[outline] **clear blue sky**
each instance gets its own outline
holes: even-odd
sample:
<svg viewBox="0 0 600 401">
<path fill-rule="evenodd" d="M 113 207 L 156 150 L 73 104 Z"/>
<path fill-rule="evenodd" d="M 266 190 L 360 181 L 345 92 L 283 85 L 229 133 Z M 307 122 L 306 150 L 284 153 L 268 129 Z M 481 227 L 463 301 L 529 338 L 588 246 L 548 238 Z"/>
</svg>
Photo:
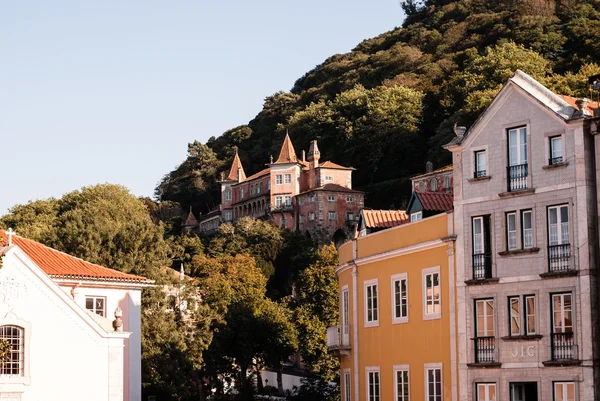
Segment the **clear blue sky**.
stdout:
<svg viewBox="0 0 600 401">
<path fill-rule="evenodd" d="M 0 158 L 3 173 L 0 182 L 0 216 L 12 205 L 35 199 L 54 197 L 83 186 L 106 182 L 122 184 L 138 195 L 151 196 L 158 180 L 185 159 L 188 141 L 204 141 L 235 126 L 246 123 L 260 111 L 265 97 L 279 90 L 289 90 L 296 79 L 331 55 L 349 51 L 361 41 L 401 25 L 403 16 L 398 0 L 259 0 L 253 1 L 155 0 L 72 0 L 24 0 L 3 2 L 0 14 Z"/>
</svg>

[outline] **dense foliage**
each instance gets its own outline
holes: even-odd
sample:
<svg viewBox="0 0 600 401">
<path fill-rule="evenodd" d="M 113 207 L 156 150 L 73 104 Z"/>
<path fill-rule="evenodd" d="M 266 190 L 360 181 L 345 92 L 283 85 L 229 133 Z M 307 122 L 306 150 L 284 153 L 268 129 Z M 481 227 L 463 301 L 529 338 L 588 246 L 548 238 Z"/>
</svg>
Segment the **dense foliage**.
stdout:
<svg viewBox="0 0 600 401">
<path fill-rule="evenodd" d="M 290 92 L 279 92 L 266 98 L 263 108 L 252 121 L 207 140 L 205 152 L 190 152 L 181 167 L 166 175 L 156 191 L 160 199 L 180 201 L 185 209 L 192 204 L 196 212 L 205 212 L 219 203 L 219 193 L 212 184 L 228 166 L 237 146 L 247 175 L 263 169 L 271 154 L 276 156 L 287 128 L 297 150 L 307 149 L 310 140 L 318 138 L 322 158 L 358 168 L 354 175 L 354 187 L 368 192 L 366 206 L 375 208 L 404 207 L 409 194 L 408 177 L 424 170 L 426 160 L 431 160 L 437 168 L 450 162 L 449 154 L 440 147 L 451 140 L 453 123 L 470 126 L 516 69 L 521 69 L 560 93 L 577 96 L 587 95 L 587 77 L 600 72 L 598 65 L 600 54 L 600 1 L 503 0 L 403 0 L 401 4 L 407 14 L 403 26 L 362 42 L 349 53 L 333 55 L 296 81 Z M 189 177 L 187 165 L 209 165 L 198 177 Z M 194 143 L 189 145 L 193 150 L 201 145 Z"/>
</svg>

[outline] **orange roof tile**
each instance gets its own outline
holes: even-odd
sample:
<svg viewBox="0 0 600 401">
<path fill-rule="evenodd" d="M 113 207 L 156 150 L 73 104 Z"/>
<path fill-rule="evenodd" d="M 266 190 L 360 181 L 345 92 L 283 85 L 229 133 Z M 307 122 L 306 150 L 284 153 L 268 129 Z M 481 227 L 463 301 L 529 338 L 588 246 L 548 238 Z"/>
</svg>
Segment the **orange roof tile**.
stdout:
<svg viewBox="0 0 600 401">
<path fill-rule="evenodd" d="M 578 98 L 570 96 L 564 95 L 557 95 L 565 101 L 571 106 L 577 110 L 579 110 L 578 106 L 577 106 L 576 102 Z M 591 116 L 594 116 L 594 109 L 598 109 L 600 106 L 598 102 L 590 101 L 587 107 L 587 110 Z"/>
<path fill-rule="evenodd" d="M 286 132 L 286 135 L 278 158 L 274 164 L 290 163 L 294 163 L 298 162 L 296 154 L 288 134 Z"/>
<path fill-rule="evenodd" d="M 363 209 L 362 213 L 364 218 L 365 226 L 368 228 L 386 228 L 398 226 L 407 223 L 409 220 L 409 218 L 405 211 L 401 210 L 373 210 Z"/>
<path fill-rule="evenodd" d="M 249 181 L 269 174 L 270 172 L 270 168 L 266 168 L 246 178 L 246 181 Z"/>
<path fill-rule="evenodd" d="M 415 192 L 416 195 L 423 206 L 423 210 L 434 211 L 448 211 L 453 209 L 453 193 L 429 192 Z"/>
<path fill-rule="evenodd" d="M 236 153 L 228 176 L 227 179 L 228 180 L 238 181 L 238 170 L 239 172 L 241 177 L 239 177 L 239 181 L 243 181 L 247 178 L 246 177 L 241 161 L 238 154 L 237 150 L 236 148 Z"/>
<path fill-rule="evenodd" d="M 46 246 L 32 240 L 14 235 L 11 242 L 18 247 L 38 266 L 47 274 L 52 277 L 63 278 L 91 279 L 105 281 L 134 282 L 143 283 L 147 283 L 151 282 L 144 277 L 123 273 L 119 271 L 88 262 Z M 8 239 L 4 231 L 0 229 L 0 247 L 7 246 Z"/>
<path fill-rule="evenodd" d="M 350 170 L 350 169 L 354 170 L 355 169 L 351 167 L 347 167 L 339 165 L 330 161 L 326 161 L 322 163 L 320 163 L 319 167 L 324 168 L 344 169 L 346 169 Z"/>
</svg>

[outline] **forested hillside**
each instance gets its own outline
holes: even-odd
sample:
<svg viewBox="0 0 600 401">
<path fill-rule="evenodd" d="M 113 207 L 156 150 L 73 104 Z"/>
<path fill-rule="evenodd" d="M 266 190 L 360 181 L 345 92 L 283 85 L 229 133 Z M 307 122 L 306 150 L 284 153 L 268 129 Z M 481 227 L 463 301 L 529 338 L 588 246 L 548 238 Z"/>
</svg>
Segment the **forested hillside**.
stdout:
<svg viewBox="0 0 600 401">
<path fill-rule="evenodd" d="M 452 137 L 452 124 L 470 125 L 516 69 L 520 68 L 561 94 L 583 96 L 587 94 L 587 76 L 600 72 L 600 1 L 499 0 L 430 0 L 424 2 L 405 0 L 402 5 L 407 15 L 403 26 L 358 44 L 351 52 L 332 56 L 296 81 L 290 92 L 279 92 L 267 97 L 262 110 L 246 125 L 233 128 L 203 144 L 196 142 L 188 145 L 187 159 L 176 169 L 165 176 L 156 189 L 157 199 L 179 202 L 184 210 L 191 204 L 196 212 L 205 212 L 219 203 L 217 178 L 228 167 L 237 146 L 248 175 L 261 170 L 272 154 L 276 157 L 287 128 L 297 150 L 307 149 L 310 140 L 318 139 L 322 158 L 355 167 L 354 186 L 368 192 L 366 206 L 376 208 L 400 208 L 405 206 L 409 194 L 408 177 L 424 170 L 425 161 L 430 160 L 438 167 L 450 162 L 449 154 L 440 147 Z"/>
</svg>

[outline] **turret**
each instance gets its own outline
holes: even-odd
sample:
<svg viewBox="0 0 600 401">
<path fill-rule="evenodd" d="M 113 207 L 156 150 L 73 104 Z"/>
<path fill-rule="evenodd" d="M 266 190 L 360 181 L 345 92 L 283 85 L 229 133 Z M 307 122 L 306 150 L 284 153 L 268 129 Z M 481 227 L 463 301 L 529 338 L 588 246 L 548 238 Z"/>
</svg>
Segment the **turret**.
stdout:
<svg viewBox="0 0 600 401">
<path fill-rule="evenodd" d="M 313 168 L 319 167 L 320 152 L 318 148 L 317 141 L 318 140 L 314 140 L 312 141 L 311 141 L 308 153 L 308 160 L 310 164 Z"/>
</svg>

